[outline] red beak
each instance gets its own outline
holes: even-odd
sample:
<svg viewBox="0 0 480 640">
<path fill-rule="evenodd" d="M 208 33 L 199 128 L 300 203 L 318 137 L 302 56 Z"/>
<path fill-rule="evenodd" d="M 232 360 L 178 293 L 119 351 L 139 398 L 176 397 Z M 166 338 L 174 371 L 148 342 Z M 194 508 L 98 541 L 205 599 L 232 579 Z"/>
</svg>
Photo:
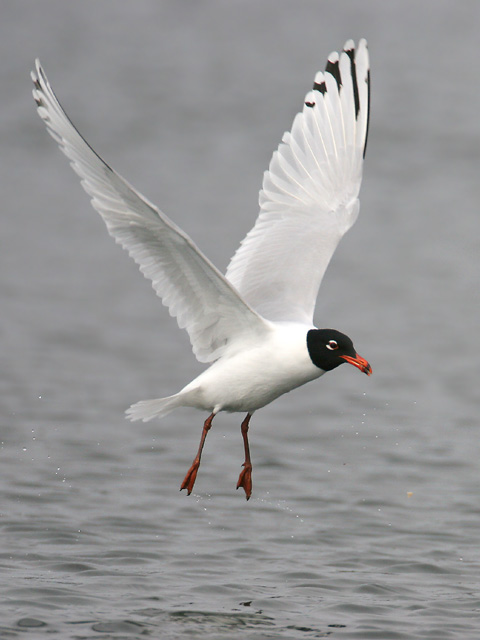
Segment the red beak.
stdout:
<svg viewBox="0 0 480 640">
<path fill-rule="evenodd" d="M 343 358 L 347 363 L 351 364 L 359 369 L 364 373 L 368 375 L 372 375 L 372 369 L 370 365 L 367 360 L 357 354 L 353 357 L 345 355 L 339 357 Z"/>
</svg>

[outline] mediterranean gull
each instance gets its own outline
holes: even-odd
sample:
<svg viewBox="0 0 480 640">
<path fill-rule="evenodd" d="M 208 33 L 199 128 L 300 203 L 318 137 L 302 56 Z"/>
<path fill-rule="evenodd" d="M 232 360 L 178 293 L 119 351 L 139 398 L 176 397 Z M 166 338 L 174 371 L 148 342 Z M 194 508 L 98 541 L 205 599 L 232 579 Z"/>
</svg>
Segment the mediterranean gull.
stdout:
<svg viewBox="0 0 480 640">
<path fill-rule="evenodd" d="M 369 122 L 369 61 L 366 41 L 362 39 L 356 48 L 352 40 L 347 41 L 341 54 L 331 52 L 324 72 L 317 72 L 312 90 L 307 93 L 302 111 L 296 115 L 290 132 L 286 132 L 265 173 L 259 198 L 260 212 L 256 222 L 233 257 L 224 277 L 184 232 L 105 163 L 78 132 L 59 103 L 38 60 L 32 77 L 38 113 L 81 179 L 81 183 L 114 239 L 127 250 L 181 327 L 187 330 L 196 359 L 211 366 L 176 394 L 163 398 L 140 401 L 126 411 L 129 420 L 147 420 L 164 417 L 177 407 L 192 407 L 210 412 L 204 424 L 198 452 L 181 486 L 190 495 L 194 486 L 206 436 L 218 411 L 247 413 L 241 425 L 245 458 L 236 488 L 243 487 L 248 501 L 252 491 L 252 467 L 247 434 L 252 413 L 288 392 L 348 362 L 370 376 L 371 365 L 357 353 L 350 338 L 336 330 L 314 327 L 313 316 L 318 290 L 326 268 L 342 236 L 354 223 L 360 210 L 358 200 Z"/>
</svg>

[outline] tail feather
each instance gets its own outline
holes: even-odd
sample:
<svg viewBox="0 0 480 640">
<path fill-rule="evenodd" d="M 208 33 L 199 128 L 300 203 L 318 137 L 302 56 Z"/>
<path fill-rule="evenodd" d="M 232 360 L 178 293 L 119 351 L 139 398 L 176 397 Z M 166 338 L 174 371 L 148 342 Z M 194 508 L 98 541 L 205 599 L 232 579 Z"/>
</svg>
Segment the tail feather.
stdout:
<svg viewBox="0 0 480 640">
<path fill-rule="evenodd" d="M 175 394 L 175 395 L 163 398 L 144 400 L 132 405 L 125 413 L 126 417 L 132 421 L 142 420 L 144 423 L 155 417 L 162 418 L 168 414 L 177 407 L 181 406 L 183 403 L 180 398 L 180 394 Z"/>
</svg>

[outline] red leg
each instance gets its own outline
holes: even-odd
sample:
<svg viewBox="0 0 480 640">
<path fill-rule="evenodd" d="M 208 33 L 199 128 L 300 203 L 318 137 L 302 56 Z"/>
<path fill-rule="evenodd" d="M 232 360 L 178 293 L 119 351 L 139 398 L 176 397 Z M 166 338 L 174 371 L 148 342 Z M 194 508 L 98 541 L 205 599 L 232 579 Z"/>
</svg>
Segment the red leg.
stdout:
<svg viewBox="0 0 480 640">
<path fill-rule="evenodd" d="M 182 483 L 180 490 L 187 489 L 187 495 L 190 495 L 193 489 L 200 464 L 201 456 L 206 437 L 211 427 L 212 422 L 215 415 L 213 412 L 206 420 L 204 424 L 198 452 Z"/>
<path fill-rule="evenodd" d="M 252 470 L 252 466 L 250 456 L 248 437 L 249 422 L 252 414 L 248 413 L 241 425 L 241 430 L 244 443 L 245 457 L 245 461 L 242 466 L 244 467 L 239 476 L 237 485 L 237 489 L 241 487 L 244 489 L 247 501 L 251 497 L 252 489 L 252 480 L 251 476 Z"/>
</svg>

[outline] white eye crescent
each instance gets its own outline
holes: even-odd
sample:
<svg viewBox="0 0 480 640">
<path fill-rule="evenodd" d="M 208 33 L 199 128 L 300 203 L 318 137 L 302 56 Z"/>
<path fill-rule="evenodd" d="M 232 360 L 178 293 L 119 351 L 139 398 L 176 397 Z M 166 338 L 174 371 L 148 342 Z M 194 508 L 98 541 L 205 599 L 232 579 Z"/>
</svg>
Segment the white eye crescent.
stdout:
<svg viewBox="0 0 480 640">
<path fill-rule="evenodd" d="M 336 341 L 334 340 L 330 340 L 326 346 L 326 348 L 333 351 L 334 350 L 338 349 L 338 345 Z"/>
</svg>

